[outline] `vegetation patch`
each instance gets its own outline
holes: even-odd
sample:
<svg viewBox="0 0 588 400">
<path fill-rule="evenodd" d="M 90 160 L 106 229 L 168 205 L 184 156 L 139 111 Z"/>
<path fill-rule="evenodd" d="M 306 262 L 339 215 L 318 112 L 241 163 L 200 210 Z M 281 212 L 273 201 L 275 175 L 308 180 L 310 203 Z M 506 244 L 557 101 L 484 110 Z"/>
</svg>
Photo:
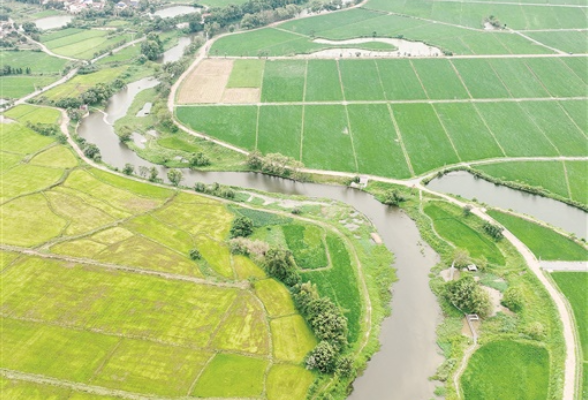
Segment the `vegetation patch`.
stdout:
<svg viewBox="0 0 588 400">
<path fill-rule="evenodd" d="M 529 344 L 512 341 L 497 341 L 483 345 L 473 354 L 461 379 L 465 399 L 499 398 L 507 400 L 511 399 L 516 400 L 546 399 L 548 394 L 549 370 L 549 354 L 545 348 Z"/>
<path fill-rule="evenodd" d="M 571 305 L 574 315 L 576 324 L 580 339 L 584 361 L 584 378 L 588 374 L 588 370 L 585 368 L 588 357 L 588 296 L 586 289 L 588 282 L 588 274 L 584 272 L 554 272 L 551 275 L 556 282 L 559 288 L 566 297 Z"/>
<path fill-rule="evenodd" d="M 257 60 L 241 59 L 234 61 L 232 70 L 227 84 L 227 88 L 261 88 L 263 78 L 265 62 L 264 60 Z"/>
<path fill-rule="evenodd" d="M 295 260 L 298 267 L 305 269 L 313 269 L 328 267 L 328 261 L 323 237 L 325 233 L 322 229 L 316 226 L 308 225 L 289 224 L 282 227 L 288 248 L 292 251 Z"/>
<path fill-rule="evenodd" d="M 270 317 L 280 317 L 295 314 L 296 310 L 289 291 L 284 285 L 273 279 L 266 279 L 255 282 L 255 289 L 256 295 L 260 298 Z"/>
<path fill-rule="evenodd" d="M 301 363 L 305 357 L 317 344 L 315 337 L 303 318 L 299 315 L 294 315 L 271 320 L 270 322 L 274 352 L 273 356 L 282 361 L 296 363 Z M 294 342 L 298 343 L 295 347 L 290 344 Z"/>
<path fill-rule="evenodd" d="M 537 257 L 543 260 L 588 261 L 588 250 L 581 244 L 548 228 L 512 215 L 493 210 L 488 212 L 491 216 L 503 225 L 525 244 Z"/>
<path fill-rule="evenodd" d="M 283 364 L 275 364 L 270 370 L 267 378 L 266 387 L 267 396 L 269 400 L 305 400 L 309 388 L 314 379 L 313 373 L 302 367 L 298 366 Z"/>
</svg>

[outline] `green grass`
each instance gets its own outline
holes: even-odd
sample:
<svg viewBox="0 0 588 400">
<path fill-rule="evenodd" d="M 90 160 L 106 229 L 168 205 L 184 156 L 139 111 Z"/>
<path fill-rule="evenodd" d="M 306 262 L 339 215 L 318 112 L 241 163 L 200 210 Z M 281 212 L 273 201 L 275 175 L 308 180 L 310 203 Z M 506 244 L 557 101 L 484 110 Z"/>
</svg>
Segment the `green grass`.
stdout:
<svg viewBox="0 0 588 400">
<path fill-rule="evenodd" d="M 323 105 L 319 106 L 305 106 L 305 115 L 303 139 L 303 155 L 302 160 L 305 166 L 311 168 L 317 168 L 352 172 L 356 170 L 355 160 L 350 138 L 347 118 L 344 107 L 339 105 Z"/>
<path fill-rule="evenodd" d="M 309 60 L 307 70 L 306 92 L 305 101 L 342 101 L 343 97 L 339 76 L 338 63 L 334 60 Z"/>
<path fill-rule="evenodd" d="M 419 80 L 409 60 L 377 60 L 376 63 L 378 67 L 379 73 L 384 90 L 386 99 L 391 100 L 407 100 L 428 99 Z"/>
<path fill-rule="evenodd" d="M 486 60 L 480 59 L 460 59 L 451 61 L 459 73 L 473 98 L 504 98 L 511 97 L 507 87 L 505 87 L 499 78 L 494 72 L 491 66 Z"/>
<path fill-rule="evenodd" d="M 319 227 L 311 225 L 301 225 L 294 224 L 282 226 L 287 245 L 291 251 L 298 267 L 304 269 L 313 269 L 328 267 L 328 261 L 323 237 L 324 231 Z"/>
<path fill-rule="evenodd" d="M 550 143 L 543 133 L 533 122 L 518 103 L 478 103 L 475 106 L 490 127 L 494 135 L 509 157 L 540 156 L 558 156 L 559 154 L 554 145 Z"/>
<path fill-rule="evenodd" d="M 272 61 L 267 61 L 265 65 L 261 98 L 262 102 L 285 102 L 302 101 L 303 97 L 306 69 L 306 61 L 296 60 L 274 60 Z"/>
<path fill-rule="evenodd" d="M 31 69 L 31 74 L 33 75 L 60 74 L 68 61 L 66 60 L 51 56 L 43 52 L 37 51 L 0 51 L 0 64 L 9 66 L 13 68 L 22 68 L 24 71 L 27 67 Z"/>
<path fill-rule="evenodd" d="M 461 215 L 460 210 L 453 208 L 444 207 L 439 203 L 430 203 L 424 209 L 425 213 L 431 218 L 436 232 L 445 240 L 459 248 L 467 250 L 472 258 L 478 259 L 484 256 L 491 263 L 500 266 L 504 265 L 505 259 L 500 250 L 490 237 L 485 235 L 470 227 L 466 218 Z"/>
<path fill-rule="evenodd" d="M 344 89 L 345 99 L 354 101 L 363 100 L 381 100 L 385 99 L 382 85 L 380 81 L 378 70 L 373 60 L 342 60 L 338 62 L 341 75 L 342 83 Z"/>
<path fill-rule="evenodd" d="M 268 213 L 263 211 L 245 208 L 240 208 L 236 210 L 239 214 L 248 218 L 252 220 L 254 227 L 263 227 L 273 225 L 277 225 L 288 224 L 292 222 L 292 218 L 285 217 L 272 213 Z"/>
<path fill-rule="evenodd" d="M 309 388 L 314 379 L 313 373 L 307 370 L 302 367 L 298 366 L 282 364 L 276 364 L 271 368 L 267 377 L 266 385 L 266 389 L 268 400 L 305 400 Z"/>
<path fill-rule="evenodd" d="M 192 383 L 214 353 L 205 350 L 191 351 L 185 348 L 167 346 L 151 342 L 123 339 L 106 362 L 92 383 L 104 387 L 139 393 L 153 394 L 172 397 L 183 396 L 189 391 Z M 145 360 L 150 360 L 146 364 Z"/>
<path fill-rule="evenodd" d="M 554 272 L 551 275 L 563 293 L 571 304 L 580 338 L 584 360 L 584 377 L 588 372 L 585 366 L 588 358 L 588 298 L 586 290 L 588 283 L 588 274 L 584 272 Z"/>
<path fill-rule="evenodd" d="M 254 286 L 256 295 L 262 302 L 270 317 L 280 317 L 295 314 L 296 310 L 290 294 L 287 288 L 281 283 L 273 279 L 266 279 L 255 282 Z"/>
<path fill-rule="evenodd" d="M 362 302 L 357 280 L 349 254 L 345 245 L 341 238 L 334 234 L 329 232 L 326 238 L 328 250 L 331 258 L 332 268 L 313 272 L 309 271 L 302 274 L 303 280 L 310 281 L 316 285 L 319 292 L 322 296 L 326 296 L 332 299 L 343 310 L 344 314 L 348 320 L 348 325 L 349 333 L 348 338 L 350 343 L 356 342 L 359 338 L 361 330 Z"/>
<path fill-rule="evenodd" d="M 583 204 L 588 204 L 588 162 L 584 161 L 565 161 L 565 164 L 568 176 L 568 180 L 570 185 L 572 199 Z"/>
<path fill-rule="evenodd" d="M 0 141 L 2 144 L 2 150 L 4 151 L 25 155 L 34 153 L 48 146 L 54 142 L 53 138 L 40 135 L 28 128 L 20 124 L 2 124 L 2 129 L 0 129 Z"/>
<path fill-rule="evenodd" d="M 379 14 L 363 9 L 354 9 L 342 12 L 323 15 L 292 21 L 290 21 L 280 24 L 280 28 L 288 30 L 306 35 L 310 35 L 314 32 L 318 36 L 322 36 L 322 32 L 328 31 L 335 28 L 352 24 L 360 24 L 365 25 L 367 21 L 378 17 Z"/>
<path fill-rule="evenodd" d="M 117 52 L 112 55 L 105 57 L 97 61 L 96 64 L 100 65 L 118 62 L 128 62 L 136 58 L 140 55 L 140 44 L 135 44 L 135 45 L 127 47 Z"/>
<path fill-rule="evenodd" d="M 430 60 L 425 59 L 421 60 L 413 60 L 411 62 L 423 85 L 430 99 L 464 99 L 470 97 L 462 83 L 452 67 L 450 62 L 446 60 Z"/>
<path fill-rule="evenodd" d="M 257 60 L 239 59 L 234 61 L 233 67 L 227 84 L 227 88 L 261 88 L 264 73 L 265 61 L 263 60 Z"/>
<path fill-rule="evenodd" d="M 354 147 L 358 162 L 359 171 L 363 173 L 396 178 L 406 178 L 410 176 L 410 172 L 390 115 L 390 111 L 387 105 L 379 104 L 359 104 L 347 106 L 354 143 Z"/>
<path fill-rule="evenodd" d="M 125 65 L 120 67 L 110 68 L 106 68 L 90 74 L 76 76 L 67 82 L 56 87 L 42 94 L 42 96 L 54 101 L 68 97 L 77 97 L 89 89 L 100 83 L 109 83 L 120 77 L 127 68 Z"/>
<path fill-rule="evenodd" d="M 413 167 L 415 174 L 419 175 L 427 171 L 449 164 L 457 163 L 459 160 L 432 106 L 428 104 L 399 104 L 392 106 L 393 113 L 398 125 L 400 133 Z"/>
<path fill-rule="evenodd" d="M 269 105 L 260 107 L 259 112 L 257 147 L 263 154 L 273 153 L 277 152 L 295 159 L 300 159 L 301 146 L 302 120 L 302 106 L 273 106 Z"/>
<path fill-rule="evenodd" d="M 501 163 L 477 166 L 476 169 L 496 178 L 507 181 L 525 183 L 537 187 L 541 187 L 551 192 L 566 198 L 570 198 L 566 182 L 565 173 L 563 167 L 563 163 L 559 161 L 546 162 L 534 161 L 520 162 Z"/>
<path fill-rule="evenodd" d="M 557 233 L 550 229 L 526 220 L 508 214 L 495 211 L 489 211 L 489 214 L 521 240 L 538 258 L 548 261 L 554 260 L 573 261 L 588 261 L 588 251 L 583 246 L 564 236 Z"/>
<path fill-rule="evenodd" d="M 245 149 L 252 150 L 255 148 L 256 125 L 257 117 L 257 107 L 253 106 L 193 107 L 184 106 L 175 108 L 177 117 L 182 123 L 199 132 L 201 132 Z"/>
<path fill-rule="evenodd" d="M 577 100 L 575 101 L 563 101 L 559 102 L 560 105 L 580 129 L 584 132 L 588 131 L 588 113 L 586 110 L 586 101 L 582 100 Z"/>
<path fill-rule="evenodd" d="M 16 120 L 24 124 L 28 122 L 34 123 L 51 124 L 57 124 L 61 117 L 61 113 L 57 109 L 36 106 L 27 104 L 22 104 L 10 109 L 3 114 L 7 117 Z"/>
<path fill-rule="evenodd" d="M 12 75 L 14 76 L 4 76 L 0 77 L 0 98 L 9 99 L 14 99 L 22 97 L 35 91 L 35 89 L 39 89 L 45 87 L 58 79 L 58 77 L 42 76 Z"/>
<path fill-rule="evenodd" d="M 270 320 L 270 325 L 272 334 L 273 350 L 273 356 L 279 360 L 294 363 L 301 363 L 306 355 L 316 346 L 317 342 L 312 332 L 304 320 L 300 315 L 293 315 Z M 297 342 L 297 346 L 292 346 L 293 341 Z"/>
<path fill-rule="evenodd" d="M 465 399 L 469 400 L 480 399 L 527 400 L 543 400 L 547 398 L 549 377 L 549 354 L 546 348 L 512 341 L 498 341 L 485 344 L 473 354 L 461 379 Z"/>
<path fill-rule="evenodd" d="M 208 365 L 198 380 L 191 395 L 198 397 L 236 397 L 251 398 L 260 396 L 263 390 L 264 373 L 267 366 L 267 361 L 265 360 L 237 355 L 225 354 L 217 354 Z"/>
<path fill-rule="evenodd" d="M 440 119 L 447 130 L 459 155 L 462 160 L 476 160 L 490 158 L 498 158 L 504 156 L 496 141 L 486 126 L 477 113 L 474 105 L 470 104 L 456 103 L 440 103 L 433 105 Z"/>
<path fill-rule="evenodd" d="M 549 92 L 554 97 L 575 97 L 586 96 L 588 89 L 587 83 L 569 70 L 561 59 L 553 58 L 537 58 L 526 60 L 526 64 L 541 81 Z"/>
</svg>

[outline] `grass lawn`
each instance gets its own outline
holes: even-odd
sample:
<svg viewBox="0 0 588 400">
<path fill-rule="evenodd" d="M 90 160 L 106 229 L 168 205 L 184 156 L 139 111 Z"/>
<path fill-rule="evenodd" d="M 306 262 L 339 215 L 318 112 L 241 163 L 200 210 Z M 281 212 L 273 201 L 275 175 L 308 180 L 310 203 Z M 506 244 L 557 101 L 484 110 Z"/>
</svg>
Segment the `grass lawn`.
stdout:
<svg viewBox="0 0 588 400">
<path fill-rule="evenodd" d="M 262 84 L 264 72 L 265 60 L 257 60 L 241 59 L 239 60 L 235 60 L 227 85 L 228 88 L 260 88 Z"/>
<path fill-rule="evenodd" d="M 553 260 L 574 261 L 588 261 L 588 251 L 580 245 L 568 238 L 555 232 L 550 229 L 511 215 L 495 211 L 489 211 L 490 215 L 499 222 L 521 240 L 537 257 L 547 261 Z"/>
<path fill-rule="evenodd" d="M 266 383 L 266 389 L 268 400 L 305 400 L 310 386 L 314 379 L 313 373 L 302 367 L 298 366 L 283 364 L 276 364 L 270 369 Z"/>
<path fill-rule="evenodd" d="M 328 266 L 328 261 L 323 237 L 324 233 L 323 229 L 312 225 L 301 225 L 293 224 L 281 226 L 282 228 L 287 245 L 291 251 L 298 267 L 304 269 L 310 269 L 323 268 Z"/>
<path fill-rule="evenodd" d="M 555 272 L 550 275 L 556 282 L 562 292 L 566 297 L 570 303 L 574 314 L 576 324 L 580 339 L 584 361 L 583 366 L 583 370 L 584 382 L 583 387 L 585 396 L 588 382 L 587 376 L 588 374 L 588 310 L 588 298 L 586 288 L 588 285 L 588 273 L 584 272 Z"/>
<path fill-rule="evenodd" d="M 334 60 L 311 60 L 308 62 L 307 73 L 306 92 L 305 101 L 343 101 L 343 96 L 339 76 L 338 63 Z"/>
<path fill-rule="evenodd" d="M 298 60 L 274 60 L 265 62 L 265 68 L 263 78 L 263 82 L 261 98 L 262 102 L 287 102 L 302 101 L 304 92 L 306 69 L 306 61 Z"/>
<path fill-rule="evenodd" d="M 273 153 L 277 153 L 297 159 L 300 159 L 301 147 L 302 121 L 302 106 L 278 105 L 279 106 L 267 105 L 259 108 L 259 115 L 257 145 L 257 149 L 264 154 Z"/>
<path fill-rule="evenodd" d="M 399 128 L 400 134 L 404 143 L 413 167 L 415 174 L 420 174 L 445 165 L 457 163 L 459 159 L 452 146 L 432 106 L 428 104 L 396 104 L 392 106 L 393 113 Z"/>
<path fill-rule="evenodd" d="M 465 103 L 440 103 L 433 106 L 452 139 L 452 141 L 461 159 L 465 161 L 499 157 L 504 155 L 491 133 L 477 113 L 474 105 Z"/>
<path fill-rule="evenodd" d="M 303 138 L 303 155 L 302 160 L 306 167 L 326 169 L 341 171 L 355 172 L 356 168 L 355 159 L 352 146 L 347 118 L 344 106 L 338 105 L 326 105 L 314 106 L 305 106 L 305 116 Z"/>
<path fill-rule="evenodd" d="M 0 98 L 9 99 L 17 99 L 33 92 L 37 89 L 43 88 L 59 79 L 55 76 L 39 76 L 17 75 L 12 75 L 10 76 L 4 76 L 0 77 Z"/>
<path fill-rule="evenodd" d="M 317 342 L 312 332 L 304 320 L 300 315 L 293 315 L 270 320 L 270 325 L 272 334 L 273 352 L 274 357 L 279 360 L 294 363 L 301 363 L 306 355 L 316 346 Z M 295 342 L 298 346 L 291 346 Z"/>
<path fill-rule="evenodd" d="M 255 148 L 256 127 L 258 110 L 256 106 L 215 106 L 195 107 L 183 106 L 176 108 L 176 114 L 178 119 L 183 123 L 195 130 L 245 149 L 252 150 Z"/>
<path fill-rule="evenodd" d="M 120 77 L 127 68 L 125 65 L 120 67 L 110 68 L 106 68 L 90 74 L 76 76 L 67 82 L 56 87 L 40 95 L 54 101 L 68 97 L 77 97 L 89 89 L 100 83 L 109 83 Z"/>
<path fill-rule="evenodd" d="M 357 156 L 359 171 L 363 173 L 398 178 L 408 178 L 410 174 L 404 154 L 390 115 L 391 111 L 386 104 L 357 104 L 347 106 L 351 130 L 353 134 L 355 152 Z"/>
<path fill-rule="evenodd" d="M 473 354 L 461 379 L 464 396 L 466 400 L 488 399 L 517 400 L 543 400 L 547 398 L 549 377 L 549 355 L 546 349 L 538 346 L 511 341 L 498 341 L 486 344 L 481 347 Z"/>
<path fill-rule="evenodd" d="M 9 66 L 13 68 L 22 68 L 24 71 L 27 67 L 31 69 L 31 75 L 37 75 L 41 74 L 45 75 L 52 74 L 59 75 L 68 61 L 66 60 L 51 56 L 43 52 L 37 51 L 0 51 L 0 64 L 4 66 Z"/>
<path fill-rule="evenodd" d="M 570 197 L 568 191 L 562 161 L 526 161 L 524 162 L 519 162 L 501 163 L 477 166 L 475 168 L 489 175 L 502 180 L 516 182 L 526 183 L 532 186 L 541 187 L 551 192 L 566 198 Z"/>
<path fill-rule="evenodd" d="M 61 113 L 57 109 L 36 106 L 27 104 L 22 104 L 8 110 L 3 114 L 8 118 L 16 120 L 24 124 L 29 122 L 33 123 L 52 124 L 58 123 L 61 117 Z"/>
<path fill-rule="evenodd" d="M 452 243 L 458 248 L 464 249 L 468 251 L 471 257 L 476 259 L 484 257 L 491 263 L 500 266 L 504 265 L 505 261 L 504 257 L 500 250 L 490 237 L 485 235 L 470 227 L 467 218 L 461 216 L 461 211 L 453 207 L 449 208 L 441 205 L 441 203 L 429 203 L 424 209 L 425 213 L 431 218 L 436 232 L 444 239 Z"/>
<path fill-rule="evenodd" d="M 267 364 L 266 360 L 229 354 L 217 354 L 208 365 L 197 381 L 193 391 L 190 395 L 198 397 L 233 397 L 252 398 L 260 396 L 263 390 L 264 384 L 264 375 Z"/>
<path fill-rule="evenodd" d="M 273 279 L 266 279 L 255 282 L 255 292 L 257 296 L 263 303 L 270 317 L 278 317 L 290 315 L 296 313 L 296 310 L 290 294 L 287 288 L 281 283 Z"/>
</svg>

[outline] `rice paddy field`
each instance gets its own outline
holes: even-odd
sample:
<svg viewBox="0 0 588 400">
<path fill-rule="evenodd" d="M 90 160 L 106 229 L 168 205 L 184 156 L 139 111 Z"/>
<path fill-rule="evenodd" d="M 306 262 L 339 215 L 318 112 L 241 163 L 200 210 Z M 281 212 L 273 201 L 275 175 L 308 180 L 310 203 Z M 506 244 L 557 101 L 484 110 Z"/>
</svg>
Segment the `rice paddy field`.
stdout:
<svg viewBox="0 0 588 400">
<path fill-rule="evenodd" d="M 281 283 L 266 276 L 264 270 L 248 257 L 231 253 L 227 242 L 234 217 L 247 215 L 254 223 L 254 237 L 291 250 L 302 276 L 342 308 L 349 321 L 349 349 L 355 349 L 366 328 L 361 324 L 364 313 L 364 302 L 349 241 L 327 225 L 228 204 L 212 198 L 130 180 L 83 164 L 68 146 L 57 143 L 54 138 L 39 135 L 24 125 L 28 120 L 56 124 L 60 114 L 54 109 L 27 105 L 13 108 L 8 115 L 17 122 L 2 125 L 0 216 L 0 274 L 3 288 L 0 298 L 0 331 L 2 347 L 0 386 L 3 398 L 107 399 L 132 396 L 175 398 L 242 398 L 304 400 L 317 375 L 304 367 L 305 356 L 318 344 L 314 334 L 295 307 L 289 290 Z M 188 254 L 196 248 L 202 257 L 193 261 Z"/>
<path fill-rule="evenodd" d="M 258 149 L 264 153 L 279 152 L 304 162 L 306 167 L 396 178 L 408 178 L 462 162 L 509 157 L 585 157 L 585 96 L 588 89 L 586 71 L 581 69 L 586 59 L 501 58 L 477 59 L 298 60 L 236 60 L 235 64 L 248 62 L 249 66 L 233 67 L 225 91 L 236 85 L 261 90 L 260 101 L 253 104 L 184 103 L 176 105 L 176 114 L 180 122 L 193 129 L 248 150 Z M 567 188 L 553 187 L 555 193 L 571 198 L 581 196 L 581 189 L 575 188 L 573 196 Z M 533 170 L 534 165 L 521 163 L 518 168 L 503 167 L 511 174 L 518 169 Z M 248 67 L 252 72 L 248 82 L 242 76 Z M 480 167 L 483 171 L 503 168 L 491 165 Z M 558 163 L 554 163 L 543 164 L 545 170 Z M 223 89 L 220 85 L 217 98 L 221 98 Z"/>
<path fill-rule="evenodd" d="M 82 165 L 70 149 L 15 122 L 2 127 L 2 172 L 0 258 L 2 286 L 0 313 L 3 350 L 2 398 L 111 399 L 106 395 L 118 391 L 148 396 L 283 399 L 283 386 L 295 386 L 288 398 L 303 400 L 315 376 L 301 365 L 304 357 L 316 343 L 313 333 L 294 309 L 289 292 L 254 265 L 248 267 L 253 275 L 244 273 L 242 256 L 233 256 L 225 243 L 234 215 L 222 202 L 128 180 Z M 324 234 L 320 228 L 308 224 L 286 236 L 303 261 L 309 257 L 300 246 L 304 243 L 320 243 L 311 253 L 322 252 L 326 261 Z M 56 116 L 42 109 L 29 106 L 14 109 L 11 117 L 25 119 L 36 111 L 47 122 Z M 203 257 L 195 262 L 187 255 L 192 248 L 199 249 Z M 254 276 L 264 279 L 254 288 L 245 280 Z M 88 385 L 102 390 L 83 393 Z"/>
<path fill-rule="evenodd" d="M 41 35 L 41 42 L 54 53 L 65 56 L 77 59 L 89 60 L 95 57 L 105 50 L 116 45 L 120 45 L 125 41 L 130 41 L 134 36 L 129 33 L 121 33 L 105 30 L 99 30 L 72 28 L 68 28 L 44 34 Z"/>
</svg>

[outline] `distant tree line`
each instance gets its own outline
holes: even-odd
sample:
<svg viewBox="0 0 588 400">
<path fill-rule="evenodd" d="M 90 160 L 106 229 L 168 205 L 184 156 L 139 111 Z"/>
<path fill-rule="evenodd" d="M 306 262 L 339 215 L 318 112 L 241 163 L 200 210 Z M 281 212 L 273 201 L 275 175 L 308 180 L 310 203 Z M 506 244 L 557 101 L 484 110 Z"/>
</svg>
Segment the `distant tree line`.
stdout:
<svg viewBox="0 0 588 400">
<path fill-rule="evenodd" d="M 29 67 L 24 68 L 20 67 L 16 68 L 17 67 L 12 67 L 9 65 L 5 65 L 1 67 L 0 68 L 0 76 L 11 75 L 20 75 L 25 74 L 30 75 L 31 73 L 31 68 Z"/>
</svg>

